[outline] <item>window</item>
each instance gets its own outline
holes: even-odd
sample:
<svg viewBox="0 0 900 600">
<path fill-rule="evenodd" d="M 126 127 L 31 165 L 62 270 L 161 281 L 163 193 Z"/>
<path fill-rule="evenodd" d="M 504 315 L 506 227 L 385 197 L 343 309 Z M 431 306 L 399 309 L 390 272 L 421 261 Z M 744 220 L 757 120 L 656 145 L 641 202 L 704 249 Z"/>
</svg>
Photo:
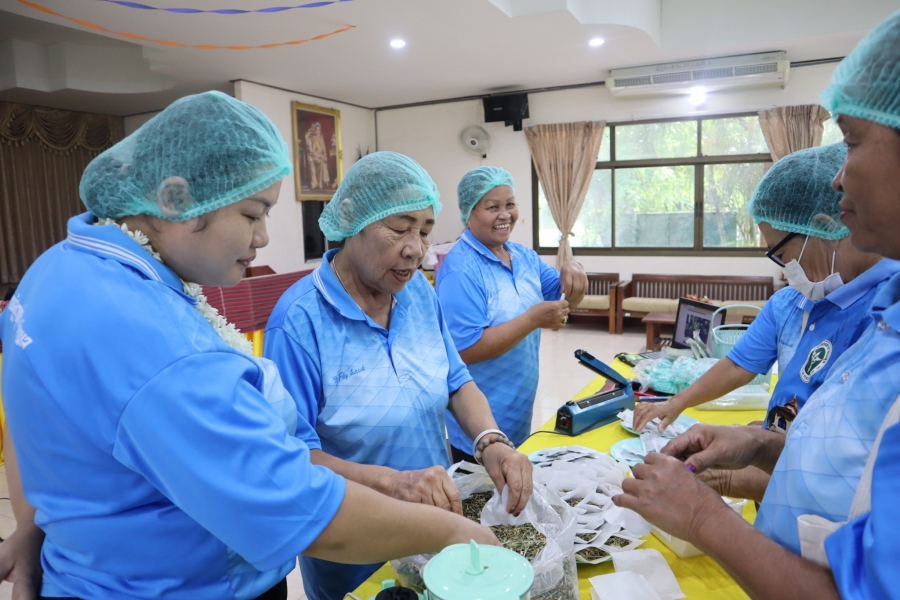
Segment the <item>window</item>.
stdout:
<svg viewBox="0 0 900 600">
<path fill-rule="evenodd" d="M 757 227 L 747 213 L 746 206 L 758 182 L 771 166 L 771 157 L 755 113 L 748 114 L 610 124 L 605 130 L 591 184 L 570 241 L 578 254 L 645 254 L 758 253 L 759 240 Z M 536 249 L 543 253 L 555 253 L 559 242 L 559 233 L 542 190 L 535 176 L 534 192 Z"/>
<path fill-rule="evenodd" d="M 830 145 L 830 144 L 843 142 L 843 134 L 833 117 L 824 122 L 824 129 L 822 145 Z"/>
</svg>

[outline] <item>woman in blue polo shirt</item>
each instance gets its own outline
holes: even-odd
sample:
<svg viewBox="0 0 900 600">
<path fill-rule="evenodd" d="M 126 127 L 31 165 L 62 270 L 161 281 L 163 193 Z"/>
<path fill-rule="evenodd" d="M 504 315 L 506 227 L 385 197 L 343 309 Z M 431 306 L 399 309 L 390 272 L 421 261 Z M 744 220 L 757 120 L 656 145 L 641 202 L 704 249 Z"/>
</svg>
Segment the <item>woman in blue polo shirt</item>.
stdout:
<svg viewBox="0 0 900 600">
<path fill-rule="evenodd" d="M 486 166 L 472 170 L 462 177 L 457 189 L 461 220 L 466 227 L 459 241 L 448 254 L 437 275 L 436 288 L 454 341 L 474 380 L 487 397 L 497 421 L 518 446 L 531 432 L 533 406 L 538 383 L 540 328 L 560 328 L 565 325 L 570 306 L 577 306 L 583 298 L 587 287 L 586 274 L 578 263 L 571 261 L 557 271 L 542 261 L 536 251 L 509 240 L 519 216 L 512 175 L 503 168 Z M 472 441 L 451 416 L 447 423 L 454 459 L 465 459 Z"/>
<path fill-rule="evenodd" d="M 315 427 L 322 446 L 312 451 L 312 462 L 330 467 L 347 478 L 395 497 L 461 511 L 458 490 L 443 470 L 450 466 L 445 435 L 445 414 L 449 412 L 475 441 L 474 459 L 485 467 L 499 489 L 509 486 L 508 511 L 517 513 L 523 509 L 531 493 L 531 465 L 526 456 L 515 451 L 457 353 L 433 288 L 417 269 L 424 256 L 430 232 L 441 206 L 436 186 L 426 171 L 409 157 L 393 152 L 376 152 L 355 162 L 319 220 L 320 227 L 328 239 L 341 242 L 341 249 L 328 251 L 320 267 L 286 291 L 271 314 L 264 338 L 264 354 L 278 365 L 287 388 L 301 403 L 301 418 Z M 340 600 L 380 567 L 379 563 L 357 566 L 301 555 L 300 562 L 306 594 L 312 600 Z"/>
<path fill-rule="evenodd" d="M 496 541 L 489 531 L 445 510 L 395 501 L 310 462 L 310 450 L 318 447 L 317 437 L 283 387 L 272 362 L 251 357 L 247 342 L 206 303 L 198 285 L 233 286 L 267 240 L 265 217 L 278 198 L 281 179 L 291 172 L 288 149 L 270 120 L 254 108 L 217 92 L 182 98 L 90 164 L 83 175 L 79 194 L 90 211 L 68 221 L 68 238 L 43 254 L 29 269 L 0 321 L 3 346 L 3 398 L 29 516 L 0 548 L 5 558 L 33 564 L 37 547 L 43 567 L 42 596 L 49 598 L 220 598 L 282 600 L 287 596 L 284 579 L 300 553 L 331 560 L 368 562 L 433 550 L 471 538 Z M 20 508 L 18 480 L 10 483 Z"/>
<path fill-rule="evenodd" d="M 774 294 L 729 354 L 692 385 L 663 403 L 641 404 L 635 409 L 635 427 L 642 428 L 646 422 L 660 416 L 662 429 L 673 421 L 684 409 L 716 399 L 749 382 L 758 374 L 766 373 L 777 360 L 779 368 L 779 380 L 770 401 L 766 425 L 783 430 L 824 380 L 834 360 L 858 339 L 868 323 L 868 312 L 873 298 L 889 278 L 900 270 L 900 262 L 857 250 L 849 243 L 849 229 L 840 224 L 838 204 L 842 196 L 832 188 L 831 182 L 846 157 L 846 146 L 842 143 L 795 152 L 779 160 L 762 179 L 753 194 L 748 209 L 769 244 L 768 257 L 782 267 L 790 285 Z M 732 493 L 740 489 L 736 481 Z"/>
</svg>

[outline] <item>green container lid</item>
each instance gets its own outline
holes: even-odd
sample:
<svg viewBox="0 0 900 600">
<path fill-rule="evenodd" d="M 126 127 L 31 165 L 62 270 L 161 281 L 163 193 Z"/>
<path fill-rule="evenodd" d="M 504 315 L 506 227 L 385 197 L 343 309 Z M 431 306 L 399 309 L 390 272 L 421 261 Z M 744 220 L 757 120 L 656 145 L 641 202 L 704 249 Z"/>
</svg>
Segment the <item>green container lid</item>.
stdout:
<svg viewBox="0 0 900 600">
<path fill-rule="evenodd" d="M 430 560 L 425 567 L 423 577 L 430 600 L 517 600 L 526 599 L 533 584 L 534 574 L 531 564 L 520 555 L 503 547 L 479 545 L 473 541 L 468 544 L 457 544 L 448 547 Z"/>
</svg>

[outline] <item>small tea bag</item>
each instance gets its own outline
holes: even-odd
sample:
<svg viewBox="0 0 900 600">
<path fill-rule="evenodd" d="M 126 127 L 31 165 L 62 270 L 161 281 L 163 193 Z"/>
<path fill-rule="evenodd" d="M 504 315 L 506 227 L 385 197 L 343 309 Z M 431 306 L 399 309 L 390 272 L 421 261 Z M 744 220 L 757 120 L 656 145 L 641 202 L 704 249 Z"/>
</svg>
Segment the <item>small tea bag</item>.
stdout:
<svg viewBox="0 0 900 600">
<path fill-rule="evenodd" d="M 660 452 L 667 444 L 670 441 L 657 433 L 651 433 L 641 432 L 640 437 L 645 453 Z"/>
<path fill-rule="evenodd" d="M 602 545 L 604 549 L 611 553 L 623 552 L 632 550 L 638 547 L 644 543 L 644 540 L 635 538 L 627 537 L 620 532 L 608 536 L 606 540 Z"/>
<path fill-rule="evenodd" d="M 608 549 L 603 548 L 593 543 L 584 545 L 576 546 L 575 554 L 576 562 L 584 564 L 598 564 L 611 560 L 611 554 Z"/>
<path fill-rule="evenodd" d="M 661 553 L 653 549 L 627 551 L 614 553 L 612 559 L 617 572 L 635 572 L 643 576 L 653 588 L 661 600 L 678 600 L 685 597 L 672 570 Z"/>
<path fill-rule="evenodd" d="M 623 529 L 633 532 L 640 537 L 648 535 L 652 529 L 652 525 L 635 512 L 626 508 L 615 506 L 604 513 L 605 519 L 609 522 L 619 526 Z"/>
<path fill-rule="evenodd" d="M 590 578 L 592 598 L 598 600 L 661 600 L 659 596 L 643 575 L 630 571 L 626 571 L 602 575 Z"/>
</svg>

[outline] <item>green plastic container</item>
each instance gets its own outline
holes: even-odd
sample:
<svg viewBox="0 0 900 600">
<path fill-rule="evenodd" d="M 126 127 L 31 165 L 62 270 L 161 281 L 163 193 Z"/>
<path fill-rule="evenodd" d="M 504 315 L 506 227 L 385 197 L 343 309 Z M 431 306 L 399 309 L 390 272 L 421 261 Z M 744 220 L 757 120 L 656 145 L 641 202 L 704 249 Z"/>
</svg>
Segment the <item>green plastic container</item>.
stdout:
<svg viewBox="0 0 900 600">
<path fill-rule="evenodd" d="M 427 563 L 423 573 L 427 600 L 529 600 L 534 578 L 533 568 L 521 555 L 501 547 L 475 544 L 474 540 L 467 544 L 458 544 L 447 547 Z"/>
<path fill-rule="evenodd" d="M 724 324 L 713 328 L 710 338 L 711 352 L 712 357 L 720 359 L 725 357 L 750 326 L 745 324 Z M 761 308 L 754 305 L 747 305 L 738 304 L 732 305 L 722 306 L 713 313 L 711 322 L 715 323 L 716 316 L 719 312 L 732 308 L 747 308 L 754 309 L 761 312 Z M 772 374 L 770 369 L 769 373 L 756 375 L 749 385 L 764 385 L 768 387 Z"/>
</svg>

